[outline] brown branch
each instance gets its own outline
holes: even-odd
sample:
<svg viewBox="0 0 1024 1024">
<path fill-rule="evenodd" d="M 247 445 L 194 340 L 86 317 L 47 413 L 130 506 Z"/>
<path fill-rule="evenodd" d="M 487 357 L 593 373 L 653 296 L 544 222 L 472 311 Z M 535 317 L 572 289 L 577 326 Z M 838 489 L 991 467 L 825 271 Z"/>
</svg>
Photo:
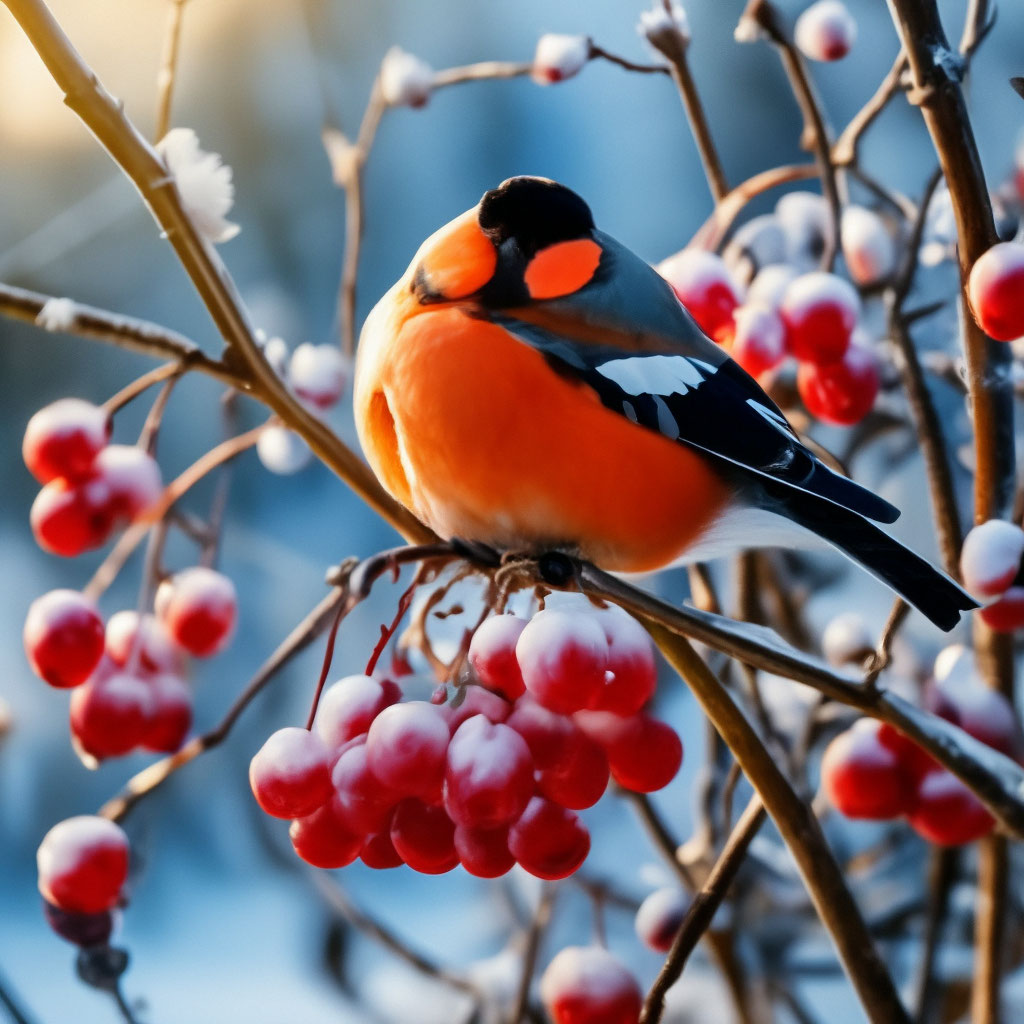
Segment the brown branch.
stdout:
<svg viewBox="0 0 1024 1024">
<path fill-rule="evenodd" d="M 952 890 L 956 880 L 960 857 L 960 851 L 954 848 L 936 848 L 930 854 L 929 883 L 930 892 L 926 922 L 924 949 L 915 985 L 914 1012 L 916 1024 L 925 1024 L 935 1018 L 936 961 L 941 941 L 942 928 L 948 914 Z"/>
<path fill-rule="evenodd" d="M 516 62 L 484 61 L 468 65 L 449 68 L 434 73 L 432 85 L 435 89 L 476 81 L 502 79 L 509 79 L 528 76 L 532 70 L 532 63 Z"/>
<path fill-rule="evenodd" d="M 154 368 L 136 379 L 124 387 L 104 403 L 103 407 L 109 414 L 113 415 L 151 387 L 157 384 L 178 376 L 183 372 L 181 364 L 177 362 L 169 362 Z"/>
<path fill-rule="evenodd" d="M 710 927 L 714 917 L 742 864 L 749 846 L 759 830 L 765 818 L 765 810 L 760 798 L 754 795 L 733 830 L 707 878 L 688 909 L 665 962 L 645 1001 L 639 1024 L 657 1024 L 662 1018 L 667 992 L 680 977 L 690 954 Z"/>
<path fill-rule="evenodd" d="M 526 935 L 522 967 L 514 1007 L 509 1019 L 509 1024 L 516 1024 L 527 1019 L 530 1000 L 530 991 L 540 952 L 541 941 L 550 924 L 557 888 L 550 884 L 542 884 L 539 901 Z"/>
<path fill-rule="evenodd" d="M 842 132 L 832 148 L 832 161 L 838 167 L 846 167 L 857 163 L 859 146 L 862 137 L 892 99 L 900 90 L 902 79 L 907 67 L 907 57 L 901 49 L 889 71 L 872 96 L 851 120 Z"/>
<path fill-rule="evenodd" d="M 170 127 L 171 111 L 175 83 L 177 74 L 184 9 L 188 0 L 169 0 L 170 5 L 168 15 L 167 31 L 157 83 L 158 89 L 158 103 L 154 135 L 154 140 L 159 141 L 166 135 Z"/>
</svg>

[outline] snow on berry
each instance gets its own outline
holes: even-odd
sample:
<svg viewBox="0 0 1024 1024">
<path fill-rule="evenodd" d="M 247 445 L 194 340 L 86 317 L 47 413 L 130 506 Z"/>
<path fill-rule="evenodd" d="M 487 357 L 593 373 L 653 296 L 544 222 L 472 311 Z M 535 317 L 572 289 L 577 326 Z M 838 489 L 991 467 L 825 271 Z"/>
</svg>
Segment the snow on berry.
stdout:
<svg viewBox="0 0 1024 1024">
<path fill-rule="evenodd" d="M 729 351 L 731 356 L 747 373 L 756 378 L 777 367 L 784 359 L 787 353 L 786 330 L 781 317 L 773 308 L 761 305 L 747 305 L 737 309 L 735 315 L 735 333 Z"/>
<path fill-rule="evenodd" d="M 967 293 L 971 310 L 980 327 L 992 338 L 999 341 L 1011 341 L 1024 335 L 1024 243 L 1012 241 L 998 243 L 983 254 L 974 264 L 969 276 Z"/>
<path fill-rule="evenodd" d="M 68 688 L 80 685 L 94 672 L 102 656 L 104 647 L 104 626 L 93 601 L 78 591 L 59 589 L 48 592 L 31 603 L 23 630 L 24 649 L 34 672 L 51 685 L 60 688 Z"/>
<path fill-rule="evenodd" d="M 37 850 L 38 886 L 45 899 L 64 912 L 80 914 L 97 914 L 108 910 L 117 903 L 127 878 L 129 855 L 129 845 L 126 835 L 118 825 L 102 816 L 80 815 L 61 821 L 48 831 Z"/>
<path fill-rule="evenodd" d="M 148 673 L 167 672 L 181 675 L 184 670 L 184 656 L 161 622 L 155 616 L 148 614 L 140 616 L 135 610 L 122 610 L 112 615 L 106 626 L 105 639 L 106 654 L 117 665 L 122 667 L 129 666 Z"/>
<path fill-rule="evenodd" d="M 845 4 L 838 0 L 818 0 L 800 14 L 795 24 L 794 41 L 801 52 L 810 59 L 822 62 L 836 61 L 846 56 L 854 45 L 857 34 L 857 24 Z"/>
<path fill-rule="evenodd" d="M 909 824 L 924 838 L 934 843 L 946 846 L 959 845 L 976 840 L 990 833 L 995 825 L 994 820 L 977 798 L 957 777 L 944 769 L 926 774 L 919 784 L 915 806 L 908 816 Z"/>
<path fill-rule="evenodd" d="M 573 77 L 579 73 L 590 58 L 591 42 L 587 36 L 548 33 L 541 36 L 538 41 L 533 60 L 531 76 L 536 83 L 543 85 L 554 84 Z"/>
<path fill-rule="evenodd" d="M 393 46 L 387 51 L 381 65 L 379 76 L 381 93 L 386 103 L 392 106 L 407 106 L 415 108 L 423 107 L 429 99 L 432 91 L 434 74 L 431 66 L 419 58 L 403 50 L 397 46 Z"/>
<path fill-rule="evenodd" d="M 849 283 L 836 275 L 820 271 L 814 271 L 796 278 L 785 291 L 779 311 L 785 324 L 790 351 L 797 359 L 814 363 L 833 363 L 841 358 L 847 350 L 858 316 L 860 305 L 856 291 Z"/>
<path fill-rule="evenodd" d="M 760 269 L 752 281 L 747 291 L 746 306 L 761 306 L 777 310 L 790 283 L 800 275 L 797 268 L 787 263 L 777 263 L 768 265 Z"/>
<path fill-rule="evenodd" d="M 880 372 L 877 358 L 871 350 L 859 345 L 851 345 L 838 361 L 825 364 L 802 362 L 798 368 L 797 385 L 800 396 L 809 412 L 823 422 L 841 426 L 851 426 L 860 422 L 873 408 L 880 386 Z"/>
<path fill-rule="evenodd" d="M 466 720 L 476 715 L 481 715 L 491 722 L 497 723 L 505 721 L 511 713 L 513 705 L 508 701 L 481 686 L 469 685 L 463 689 L 463 696 L 457 707 L 450 703 L 440 705 L 441 710 L 453 734 Z"/>
<path fill-rule="evenodd" d="M 787 263 L 808 270 L 817 265 L 823 252 L 825 239 L 831 230 L 829 205 L 821 194 L 799 190 L 782 195 L 775 207 L 775 214 L 786 235 L 787 243 Z"/>
<path fill-rule="evenodd" d="M 887 820 L 908 812 L 914 804 L 914 779 L 897 752 L 879 738 L 880 722 L 864 717 L 831 741 L 823 757 L 821 771 L 823 788 L 834 807 L 847 817 L 874 820 Z"/>
<path fill-rule="evenodd" d="M 298 346 L 291 355 L 287 377 L 290 385 L 299 397 L 323 410 L 337 403 L 343 393 L 347 372 L 346 360 L 336 345 L 303 343 Z"/>
<path fill-rule="evenodd" d="M 542 1002 L 553 1024 L 636 1024 L 642 1008 L 642 995 L 637 981 L 617 957 L 602 946 L 567 947 L 556 955 L 543 973 L 540 988 Z"/>
<path fill-rule="evenodd" d="M 424 701 L 412 701 L 390 705 L 380 712 L 369 728 L 366 743 L 369 767 L 380 781 L 405 794 L 420 796 L 433 796 L 440 792 L 445 768 L 445 759 L 450 737 L 449 728 L 440 709 Z"/>
<path fill-rule="evenodd" d="M 365 734 L 376 717 L 384 708 L 398 702 L 401 697 L 401 690 L 393 681 L 361 675 L 353 675 L 342 678 L 327 688 L 321 696 L 315 720 L 315 729 L 329 747 L 336 748 L 357 736 Z"/>
<path fill-rule="evenodd" d="M 841 222 L 842 247 L 847 269 L 854 282 L 861 285 L 871 285 L 888 277 L 895 268 L 896 251 L 893 239 L 881 217 L 872 210 L 861 206 L 851 205 L 844 209 Z"/>
<path fill-rule="evenodd" d="M 660 0 L 654 0 L 651 9 L 641 12 L 637 31 L 654 49 L 663 54 L 673 54 L 681 48 L 685 49 L 692 38 L 686 10 L 678 3 L 674 2 L 667 4 Z"/>
<path fill-rule="evenodd" d="M 109 503 L 110 513 L 117 522 L 131 522 L 137 519 L 158 502 L 163 492 L 162 476 L 156 461 L 145 451 L 135 446 L 121 445 L 108 445 L 99 452 L 94 464 L 94 474 L 102 480 L 109 490 Z"/>
<path fill-rule="evenodd" d="M 828 623 L 822 636 L 822 650 L 827 660 L 833 665 L 860 664 L 874 649 L 875 645 L 866 623 L 860 614 L 853 612 L 845 612 L 836 616 Z"/>
<path fill-rule="evenodd" d="M 308 465 L 312 458 L 312 453 L 305 441 L 293 431 L 281 425 L 268 425 L 261 430 L 257 443 L 257 454 L 261 462 L 266 469 L 278 475 L 290 475 L 300 471 Z"/>
<path fill-rule="evenodd" d="M 62 557 L 75 557 L 84 552 L 102 546 L 112 534 L 115 524 L 109 505 L 109 490 L 102 481 L 93 480 L 76 483 L 60 477 L 49 482 L 40 490 L 30 509 L 30 525 L 36 541 L 43 550 Z"/>
<path fill-rule="evenodd" d="M 349 830 L 340 814 L 338 800 L 330 797 L 324 804 L 310 814 L 292 821 L 289 832 L 293 847 L 300 858 L 313 866 L 325 869 L 341 868 L 353 862 L 360 855 L 366 838 Z"/>
<path fill-rule="evenodd" d="M 553 711 L 569 713 L 594 706 L 605 688 L 608 657 L 608 643 L 602 628 L 593 616 L 552 609 L 547 609 L 534 615 L 523 631 L 516 645 L 516 654 L 527 691 L 541 704 Z"/>
<path fill-rule="evenodd" d="M 442 807 L 429 805 L 416 798 L 407 798 L 397 805 L 392 821 L 390 835 L 396 851 L 407 865 L 420 873 L 429 874 L 441 874 L 451 870 L 459 863 L 454 843 L 455 826 Z"/>
<path fill-rule="evenodd" d="M 1024 530 L 1019 525 L 1002 520 L 992 519 L 973 527 L 964 540 L 960 557 L 960 569 L 965 587 L 975 598 L 984 599 L 1000 595 L 1010 588 L 1021 569 L 1021 562 L 1024 555 Z"/>
<path fill-rule="evenodd" d="M 689 907 L 689 901 L 681 890 L 673 886 L 666 886 L 652 892 L 643 900 L 637 912 L 634 923 L 637 936 L 652 951 L 665 954 L 671 947 Z"/>
<path fill-rule="evenodd" d="M 70 726 L 73 739 L 83 752 L 97 760 L 125 755 L 144 743 L 154 711 L 154 695 L 147 682 L 125 671 L 118 671 L 108 675 L 99 673 L 73 691 L 70 703 Z"/>
<path fill-rule="evenodd" d="M 454 834 L 454 845 L 461 864 L 468 873 L 480 878 L 496 878 L 505 874 L 515 865 L 515 860 L 508 847 L 508 826 L 487 829 L 483 828 L 473 828 L 457 825 Z"/>
<path fill-rule="evenodd" d="M 995 632 L 1008 633 L 1024 628 L 1024 586 L 1012 586 L 996 601 L 980 609 L 978 613 L 987 626 Z"/>
<path fill-rule="evenodd" d="M 330 752 L 318 735 L 298 727 L 285 727 L 274 732 L 251 760 L 249 772 L 250 785 L 260 807 L 268 814 L 282 818 L 302 818 L 324 805 L 333 793 L 330 769 Z"/>
<path fill-rule="evenodd" d="M 734 311 L 742 300 L 726 263 L 716 254 L 700 249 L 685 249 L 660 263 L 656 269 L 668 282 L 681 302 L 702 330 L 711 337 L 731 327 Z"/>
<path fill-rule="evenodd" d="M 484 686 L 509 700 L 514 700 L 524 692 L 525 687 L 516 657 L 516 645 L 521 634 L 526 625 L 526 621 L 514 615 L 498 615 L 485 620 L 475 631 L 471 640 L 468 653 L 469 662 Z"/>
<path fill-rule="evenodd" d="M 448 747 L 444 784 L 444 807 L 455 824 L 475 828 L 493 828 L 507 824 L 520 815 L 533 795 L 533 761 L 526 743 L 519 733 L 506 725 L 490 723 L 483 715 L 476 715 L 463 722 L 455 732 Z"/>
<path fill-rule="evenodd" d="M 146 749 L 158 753 L 173 753 L 180 749 L 191 727 L 193 715 L 191 691 L 183 679 L 170 673 L 161 673 L 147 680 L 152 696 L 152 704 L 143 742 Z"/>
<path fill-rule="evenodd" d="M 654 694 L 657 676 L 653 644 L 645 629 L 630 615 L 618 606 L 610 605 L 606 608 L 592 610 L 603 630 L 608 644 L 608 658 L 606 672 L 606 682 L 594 707 L 599 710 L 612 711 L 625 717 L 640 710 Z"/>
<path fill-rule="evenodd" d="M 237 617 L 237 596 L 233 582 L 226 576 L 208 567 L 194 566 L 179 572 L 161 582 L 155 595 L 154 608 L 156 615 L 176 644 L 196 657 L 209 657 L 223 650 L 231 640 Z"/>
<path fill-rule="evenodd" d="M 567 877 L 576 871 L 585 860 L 590 848 L 590 836 L 577 814 L 542 797 L 535 796 L 530 801 L 522 815 L 509 831 L 509 850 L 524 869 L 536 877 L 547 880 L 555 880 Z"/>
<path fill-rule="evenodd" d="M 63 398 L 45 407 L 34 414 L 27 425 L 22 446 L 22 453 L 26 466 L 42 485 L 60 477 L 75 480 L 88 475 L 98 454 L 109 441 L 111 430 L 111 419 L 105 409 L 78 398 Z"/>
</svg>

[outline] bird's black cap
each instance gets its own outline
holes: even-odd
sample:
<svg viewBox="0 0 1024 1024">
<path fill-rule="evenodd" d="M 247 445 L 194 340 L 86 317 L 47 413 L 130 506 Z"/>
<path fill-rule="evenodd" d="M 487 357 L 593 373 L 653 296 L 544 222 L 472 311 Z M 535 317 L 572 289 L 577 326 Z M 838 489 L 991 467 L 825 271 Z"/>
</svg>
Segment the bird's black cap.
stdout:
<svg viewBox="0 0 1024 1024">
<path fill-rule="evenodd" d="M 498 247 L 510 239 L 516 242 L 521 252 L 528 256 L 550 245 L 587 236 L 595 228 L 591 211 L 583 199 L 565 186 L 551 180 L 532 176 L 519 176 L 507 180 L 498 187 L 485 193 L 479 207 L 478 222 L 485 233 Z"/>
</svg>

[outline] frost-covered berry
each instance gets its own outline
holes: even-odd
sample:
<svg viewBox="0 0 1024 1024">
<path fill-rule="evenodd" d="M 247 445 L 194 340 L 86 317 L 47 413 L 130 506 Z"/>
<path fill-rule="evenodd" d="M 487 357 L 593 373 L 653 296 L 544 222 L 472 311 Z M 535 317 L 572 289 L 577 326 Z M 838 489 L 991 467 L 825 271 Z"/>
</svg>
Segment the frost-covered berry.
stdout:
<svg viewBox="0 0 1024 1024">
<path fill-rule="evenodd" d="M 381 832 L 389 826 L 392 811 L 404 794 L 381 782 L 369 768 L 365 741 L 357 740 L 346 746 L 334 766 L 331 777 L 339 805 L 338 814 L 350 830 L 364 836 Z"/>
<path fill-rule="evenodd" d="M 376 717 L 383 709 L 398 702 L 401 697 L 401 690 L 393 681 L 361 675 L 354 675 L 340 679 L 325 690 L 320 699 L 315 721 L 316 730 L 330 748 L 337 748 L 357 736 L 365 734 Z"/>
<path fill-rule="evenodd" d="M 143 742 L 146 749 L 157 753 L 173 753 L 180 749 L 186 738 L 192 723 L 193 711 L 191 691 L 183 679 L 173 674 L 163 673 L 150 678 L 147 682 L 152 695 L 152 704 Z"/>
<path fill-rule="evenodd" d="M 94 603 L 82 593 L 65 588 L 45 593 L 30 605 L 23 631 L 24 647 L 33 671 L 51 685 L 60 688 L 74 687 L 84 682 L 95 670 L 103 654 L 104 642 L 104 627 Z"/>
<path fill-rule="evenodd" d="M 617 957 L 601 946 L 587 947 L 568 947 L 557 954 L 545 970 L 541 980 L 541 999 L 553 1024 L 636 1024 L 642 1007 L 642 996 L 637 981 Z"/>
<path fill-rule="evenodd" d="M 135 610 L 122 610 L 112 615 L 107 624 L 105 636 L 106 654 L 118 667 L 130 666 L 149 673 L 164 672 L 181 675 L 184 671 L 184 657 L 160 621 L 150 614 L 140 616 Z"/>
<path fill-rule="evenodd" d="M 880 374 L 877 358 L 871 350 L 858 345 L 851 345 L 838 361 L 825 364 L 802 362 L 798 368 L 797 383 L 800 396 L 809 412 L 823 422 L 843 426 L 851 426 L 861 421 L 874 406 L 880 385 Z"/>
<path fill-rule="evenodd" d="M 65 398 L 48 405 L 34 414 L 27 425 L 22 447 L 23 458 L 28 469 L 42 485 L 59 477 L 75 480 L 88 475 L 97 456 L 109 440 L 111 432 L 111 420 L 106 410 L 81 399 Z"/>
<path fill-rule="evenodd" d="M 122 670 L 108 675 L 99 673 L 73 691 L 70 703 L 70 729 L 75 742 L 85 753 L 98 760 L 125 755 L 145 742 L 154 707 L 153 693 L 147 682 Z"/>
<path fill-rule="evenodd" d="M 451 870 L 459 863 L 454 841 L 455 826 L 442 807 L 429 805 L 416 798 L 407 798 L 397 805 L 392 821 L 390 835 L 396 851 L 407 865 L 418 872 L 426 874 L 441 874 Z"/>
<path fill-rule="evenodd" d="M 261 430 L 257 443 L 257 454 L 261 462 L 266 469 L 278 475 L 290 475 L 298 472 L 307 466 L 312 458 L 312 453 L 305 441 L 295 432 L 279 425 L 268 425 Z"/>
<path fill-rule="evenodd" d="M 487 878 L 496 878 L 505 874 L 515 865 L 515 860 L 508 847 L 508 826 L 489 829 L 477 828 L 468 828 L 457 824 L 454 835 L 454 845 L 461 864 L 465 870 L 476 877 Z"/>
<path fill-rule="evenodd" d="M 512 712 L 506 720 L 506 724 L 517 731 L 525 740 L 538 770 L 560 770 L 579 757 L 577 748 L 587 739 L 572 719 L 565 715 L 551 711 L 526 695 L 517 701 Z"/>
<path fill-rule="evenodd" d="M 716 254 L 698 249 L 686 249 L 660 263 L 657 270 L 670 284 L 679 299 L 703 331 L 712 338 L 732 326 L 734 309 L 740 304 L 740 296 L 726 263 Z"/>
<path fill-rule="evenodd" d="M 843 254 L 850 277 L 859 285 L 873 284 L 889 276 L 895 268 L 896 251 L 893 239 L 881 217 L 872 210 L 861 206 L 852 205 L 845 208 L 842 215 L 841 226 Z"/>
<path fill-rule="evenodd" d="M 642 943 L 654 952 L 665 953 L 670 949 L 689 908 L 689 901 L 681 890 L 672 886 L 666 886 L 651 893 L 643 900 L 637 912 L 634 923 L 636 932 Z"/>
<path fill-rule="evenodd" d="M 832 664 L 838 666 L 853 663 L 860 664 L 874 649 L 874 642 L 863 618 L 857 612 L 845 612 L 834 617 L 827 625 L 822 637 L 822 650 L 827 660 Z"/>
<path fill-rule="evenodd" d="M 756 378 L 777 367 L 785 358 L 787 353 L 786 332 L 782 319 L 774 309 L 761 305 L 747 305 L 737 309 L 735 315 L 735 334 L 729 350 L 731 356 L 747 373 Z"/>
<path fill-rule="evenodd" d="M 471 640 L 468 655 L 469 661 L 481 682 L 487 688 L 509 700 L 514 700 L 524 692 L 525 686 L 516 656 L 516 644 L 527 623 L 521 618 L 511 615 L 501 615 L 488 618 L 476 629 Z"/>
<path fill-rule="evenodd" d="M 68 913 L 95 914 L 108 910 L 117 903 L 127 877 L 129 856 L 128 840 L 122 829 L 112 821 L 98 816 L 82 815 L 63 820 L 48 831 L 37 851 L 38 884 L 40 892 L 49 903 Z"/>
<path fill-rule="evenodd" d="M 567 877 L 578 869 L 586 858 L 590 848 L 590 836 L 577 814 L 541 797 L 534 796 L 530 801 L 524 813 L 509 830 L 509 849 L 521 866 L 530 874 L 546 880 L 555 880 Z"/>
<path fill-rule="evenodd" d="M 464 696 L 456 708 L 453 704 L 441 704 L 441 710 L 453 734 L 468 719 L 476 715 L 481 715 L 491 722 L 495 723 L 504 722 L 512 711 L 513 704 L 482 686 L 470 685 L 465 688 Z"/>
<path fill-rule="evenodd" d="M 542 85 L 554 84 L 575 76 L 585 65 L 590 58 L 591 46 L 590 39 L 585 36 L 548 33 L 541 36 L 538 41 L 534 56 L 531 75 L 535 82 Z"/>
<path fill-rule="evenodd" d="M 648 793 L 663 788 L 675 777 L 681 765 L 683 757 L 682 743 L 678 735 L 669 725 L 649 715 L 641 713 L 625 718 L 601 712 L 582 712 L 575 717 L 582 730 L 603 748 L 607 756 L 612 776 L 623 787 L 634 792 Z"/>
<path fill-rule="evenodd" d="M 330 769 L 330 753 L 318 735 L 298 727 L 286 727 L 273 732 L 250 762 L 249 777 L 253 793 L 260 806 L 266 813 L 279 818 L 301 818 L 312 813 L 329 799 L 333 793 Z"/>
<path fill-rule="evenodd" d="M 1001 595 L 1010 588 L 1021 569 L 1021 562 L 1024 555 L 1024 529 L 1014 523 L 993 519 L 973 527 L 965 538 L 960 557 L 960 568 L 965 587 L 973 596 L 983 599 Z"/>
<path fill-rule="evenodd" d="M 474 828 L 493 828 L 507 824 L 521 814 L 533 793 L 533 761 L 526 743 L 519 733 L 506 725 L 490 723 L 483 715 L 476 715 L 461 724 L 452 737 L 447 752 L 444 787 L 444 807 L 456 824 Z"/>
<path fill-rule="evenodd" d="M 999 243 L 988 250 L 976 261 L 970 272 L 968 283 L 968 295 L 970 307 L 978 324 L 990 337 L 1000 341 L 1011 341 L 1024 335 L 1024 244 L 1013 241 Z"/>
<path fill-rule="evenodd" d="M 784 263 L 787 255 L 787 241 L 785 233 L 775 214 L 765 214 L 753 218 L 737 229 L 723 251 L 723 258 L 733 274 L 741 280 L 750 280 L 760 268 Z M 751 301 L 748 290 L 747 300 Z"/>
<path fill-rule="evenodd" d="M 526 688 L 534 699 L 554 712 L 569 713 L 594 706 L 605 686 L 608 657 L 608 644 L 603 629 L 592 615 L 576 614 L 555 609 L 547 609 L 536 614 L 527 625 L 517 642 L 516 653 Z"/>
<path fill-rule="evenodd" d="M 746 302 L 747 306 L 762 306 L 777 310 L 790 283 L 800 275 L 799 269 L 785 262 L 766 265 L 756 274 L 747 291 Z"/>
<path fill-rule="evenodd" d="M 62 557 L 73 557 L 103 545 L 111 535 L 115 525 L 109 506 L 107 488 L 101 483 L 98 488 L 92 482 L 74 483 L 62 477 L 51 481 L 40 490 L 30 509 L 30 524 L 36 541 L 43 550 Z"/>
<path fill-rule="evenodd" d="M 392 106 L 407 106 L 415 108 L 423 107 L 429 100 L 433 86 L 433 70 L 428 63 L 394 45 L 386 54 L 382 62 L 379 75 L 381 93 L 386 103 Z"/>
<path fill-rule="evenodd" d="M 146 452 L 136 446 L 120 445 L 108 445 L 98 454 L 93 467 L 94 475 L 99 477 L 109 489 L 109 510 L 116 523 L 133 522 L 151 508 L 161 497 L 163 490 L 162 477 L 156 461 Z"/>
<path fill-rule="evenodd" d="M 196 657 L 209 657 L 221 651 L 230 641 L 237 619 L 237 598 L 234 584 L 227 576 L 207 567 L 195 566 L 184 570 L 161 582 L 155 595 L 154 608 L 156 615 L 176 644 Z"/>
<path fill-rule="evenodd" d="M 848 282 L 833 274 L 817 271 L 798 276 L 787 288 L 780 307 L 780 313 L 785 324 L 790 351 L 798 360 L 816 363 L 833 363 L 842 358 L 848 347 L 857 319 L 860 305 L 857 293 Z"/>
<path fill-rule="evenodd" d="M 339 813 L 337 798 L 329 798 L 324 804 L 309 814 L 292 821 L 289 832 L 293 847 L 300 858 L 313 866 L 325 869 L 334 869 L 344 867 L 353 862 L 361 854 L 366 838 L 349 830 Z"/>
<path fill-rule="evenodd" d="M 798 190 L 782 196 L 777 203 L 774 212 L 785 233 L 787 242 L 787 263 L 809 270 L 818 263 L 824 249 L 825 239 L 831 230 L 829 205 L 822 195 L 808 191 Z"/>
<path fill-rule="evenodd" d="M 291 355 L 288 371 L 288 381 L 297 395 L 321 409 L 327 409 L 339 400 L 344 390 L 346 375 L 346 361 L 336 345 L 303 343 L 298 346 Z"/>
<path fill-rule="evenodd" d="M 1011 586 L 1001 596 L 998 600 L 979 609 L 978 613 L 989 628 L 997 632 L 1008 633 L 1024 628 L 1024 587 L 1018 586 Z"/>
<path fill-rule="evenodd" d="M 838 60 L 846 56 L 854 45 L 857 34 L 857 24 L 845 4 L 838 0 L 819 0 L 802 12 L 796 22 L 794 36 L 795 43 L 804 55 L 815 61 L 828 62 Z"/>
<path fill-rule="evenodd" d="M 369 766 L 378 779 L 392 788 L 408 795 L 431 796 L 440 791 L 445 769 L 445 759 L 450 737 L 449 727 L 440 709 L 423 701 L 412 701 L 388 706 L 377 715 L 368 732 L 366 743 Z"/>
<path fill-rule="evenodd" d="M 939 845 L 958 845 L 976 840 L 990 833 L 994 826 L 994 819 L 968 788 L 955 776 L 943 769 L 925 775 L 919 785 L 915 804 L 908 815 L 909 824 L 924 838 Z"/>
<path fill-rule="evenodd" d="M 880 722 L 865 717 L 831 741 L 822 760 L 822 785 L 831 803 L 846 817 L 875 820 L 885 820 L 897 817 L 909 811 L 914 804 L 914 781 L 897 752 L 883 743 L 879 737 Z"/>
<path fill-rule="evenodd" d="M 611 605 L 594 613 L 605 634 L 608 645 L 608 655 L 605 685 L 595 705 L 595 709 L 610 711 L 627 716 L 639 711 L 653 695 L 656 687 L 657 671 L 652 640 L 639 622 L 618 606 Z"/>
</svg>

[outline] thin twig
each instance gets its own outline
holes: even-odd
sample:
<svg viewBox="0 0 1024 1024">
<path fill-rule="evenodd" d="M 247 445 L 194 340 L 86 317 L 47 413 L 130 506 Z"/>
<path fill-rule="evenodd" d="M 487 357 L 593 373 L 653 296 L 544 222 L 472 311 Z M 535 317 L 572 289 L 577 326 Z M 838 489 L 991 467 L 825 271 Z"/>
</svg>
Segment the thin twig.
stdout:
<svg viewBox="0 0 1024 1024">
<path fill-rule="evenodd" d="M 156 367 L 136 379 L 124 387 L 103 403 L 103 407 L 109 414 L 113 415 L 151 387 L 168 379 L 180 375 L 183 371 L 182 363 L 176 362 L 169 362 Z"/>
<path fill-rule="evenodd" d="M 158 102 L 154 140 L 158 141 L 166 135 L 170 127 L 172 101 L 178 68 L 181 33 L 185 6 L 188 0 L 169 0 L 168 21 L 160 70 L 157 77 L 158 95 Z"/>
<path fill-rule="evenodd" d="M 832 149 L 832 161 L 838 168 L 857 164 L 859 146 L 864 134 L 900 89 L 902 79 L 907 69 L 907 57 L 901 48 L 894 61 L 893 65 L 872 96 L 851 120 L 839 136 Z"/>
<path fill-rule="evenodd" d="M 956 879 L 960 856 L 960 851 L 952 847 L 932 850 L 929 872 L 929 898 L 923 951 L 915 986 L 915 996 L 913 1002 L 915 1024 L 928 1024 L 934 1017 L 937 981 L 935 973 L 937 955 L 940 947 L 943 927 L 949 911 L 950 899 Z"/>
<path fill-rule="evenodd" d="M 549 883 L 542 886 L 537 907 L 527 932 L 517 993 L 509 1024 L 517 1024 L 526 1019 L 530 1000 L 530 992 L 539 956 L 542 939 L 550 924 L 557 888 Z"/>
</svg>

